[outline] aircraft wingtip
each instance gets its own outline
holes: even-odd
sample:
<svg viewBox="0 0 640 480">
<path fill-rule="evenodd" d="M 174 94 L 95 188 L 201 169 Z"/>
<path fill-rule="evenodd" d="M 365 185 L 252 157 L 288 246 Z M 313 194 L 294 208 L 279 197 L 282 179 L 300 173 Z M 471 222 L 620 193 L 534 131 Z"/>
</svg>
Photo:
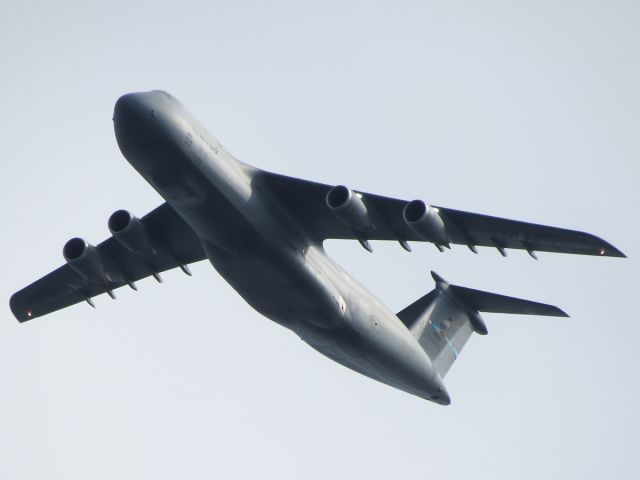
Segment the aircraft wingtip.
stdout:
<svg viewBox="0 0 640 480">
<path fill-rule="evenodd" d="M 596 241 L 595 249 L 596 247 L 598 251 L 594 254 L 601 256 L 613 257 L 624 258 L 628 258 L 621 250 L 617 248 L 613 245 L 605 240 L 601 238 L 596 236 L 592 236 Z"/>
<path fill-rule="evenodd" d="M 600 254 L 601 256 L 605 256 L 623 258 L 627 258 L 626 253 L 625 255 L 622 251 L 610 244 L 608 244 L 600 250 Z"/>
<path fill-rule="evenodd" d="M 25 308 L 23 304 L 20 300 L 19 292 L 12 294 L 10 299 L 9 304 L 11 310 L 16 319 L 21 323 L 26 321 L 31 318 L 31 311 Z"/>
<path fill-rule="evenodd" d="M 616 250 L 616 255 L 613 255 L 622 258 L 627 258 L 627 255 L 625 254 L 621 251 L 617 249 Z"/>
</svg>

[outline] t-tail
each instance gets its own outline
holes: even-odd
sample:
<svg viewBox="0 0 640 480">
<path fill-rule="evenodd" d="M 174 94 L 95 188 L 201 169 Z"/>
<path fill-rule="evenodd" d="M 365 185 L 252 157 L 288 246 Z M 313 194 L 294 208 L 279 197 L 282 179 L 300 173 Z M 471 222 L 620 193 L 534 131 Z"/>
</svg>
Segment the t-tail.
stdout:
<svg viewBox="0 0 640 480">
<path fill-rule="evenodd" d="M 434 368 L 443 379 L 474 331 L 482 336 L 488 333 L 486 325 L 481 317 L 480 312 L 502 313 L 568 317 L 566 313 L 557 307 L 545 304 L 477 290 L 450 284 L 436 273 L 430 272 L 436 283 L 436 288 L 401 311 L 397 315 L 413 334 L 430 358 Z"/>
</svg>

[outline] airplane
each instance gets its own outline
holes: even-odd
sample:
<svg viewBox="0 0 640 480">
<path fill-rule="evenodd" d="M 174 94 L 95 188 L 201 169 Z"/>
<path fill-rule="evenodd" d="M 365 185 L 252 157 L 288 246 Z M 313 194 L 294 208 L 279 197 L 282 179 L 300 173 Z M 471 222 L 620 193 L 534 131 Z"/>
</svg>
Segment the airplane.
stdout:
<svg viewBox="0 0 640 480">
<path fill-rule="evenodd" d="M 127 210 L 118 210 L 107 219 L 111 237 L 94 247 L 83 238 L 72 238 L 62 247 L 65 264 L 11 296 L 10 309 L 21 323 L 84 301 L 94 307 L 93 297 L 105 293 L 115 299 L 115 290 L 127 285 L 137 291 L 136 281 L 151 276 L 160 282 L 163 271 L 179 267 L 190 276 L 189 264 L 206 259 L 253 309 L 292 331 L 318 352 L 361 374 L 434 403 L 448 405 L 451 401 L 443 380 L 473 332 L 484 336 L 489 331 L 479 312 L 542 315 L 564 317 L 568 314 L 554 306 L 454 285 L 432 271 L 435 289 L 395 314 L 328 256 L 322 246 L 327 239 L 357 240 L 366 250 L 372 252 L 370 241 L 394 241 L 410 252 L 409 242 L 432 242 L 441 252 L 454 244 L 464 245 L 477 254 L 477 247 L 493 247 L 506 257 L 508 249 L 521 249 L 535 258 L 538 251 L 614 257 L 626 257 L 621 251 L 598 237 L 585 233 L 429 205 L 421 200 L 401 200 L 350 189 L 343 185 L 327 185 L 268 172 L 236 160 L 176 98 L 161 90 L 124 94 L 115 103 L 113 118 L 116 140 L 124 157 L 166 201 L 140 219 Z"/>
</svg>

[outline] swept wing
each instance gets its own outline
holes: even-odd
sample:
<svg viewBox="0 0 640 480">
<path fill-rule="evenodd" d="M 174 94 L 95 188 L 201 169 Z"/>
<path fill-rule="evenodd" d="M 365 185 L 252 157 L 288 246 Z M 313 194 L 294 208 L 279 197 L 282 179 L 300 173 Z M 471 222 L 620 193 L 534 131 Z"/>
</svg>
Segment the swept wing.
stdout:
<svg viewBox="0 0 640 480">
<path fill-rule="evenodd" d="M 403 242 L 406 248 L 406 241 L 432 241 L 417 233 L 406 221 L 403 213 L 409 201 L 357 191 L 353 192 L 366 207 L 368 228 L 360 228 L 360 223 L 351 224 L 341 220 L 327 204 L 327 197 L 333 186 L 272 173 L 263 172 L 261 181 L 286 208 L 293 217 L 319 242 L 329 239 L 392 240 Z M 512 220 L 436 206 L 431 209 L 438 214 L 444 226 L 448 243 L 466 245 L 474 251 L 476 246 L 496 247 L 506 256 L 505 248 L 527 250 L 533 257 L 537 251 L 618 257 L 625 257 L 621 251 L 601 238 L 584 232 Z"/>
<path fill-rule="evenodd" d="M 150 242 L 148 251 L 133 251 L 125 247 L 113 236 L 96 246 L 101 267 L 99 275 L 81 274 L 67 263 L 11 296 L 10 305 L 12 311 L 19 321 L 23 322 L 86 300 L 92 304 L 91 297 L 107 292 L 113 295 L 113 290 L 128 284 L 135 288 L 134 281 L 153 275 L 160 281 L 159 273 L 180 266 L 188 273 L 186 265 L 206 258 L 198 236 L 177 214 L 168 204 L 164 203 L 139 220 Z"/>
</svg>

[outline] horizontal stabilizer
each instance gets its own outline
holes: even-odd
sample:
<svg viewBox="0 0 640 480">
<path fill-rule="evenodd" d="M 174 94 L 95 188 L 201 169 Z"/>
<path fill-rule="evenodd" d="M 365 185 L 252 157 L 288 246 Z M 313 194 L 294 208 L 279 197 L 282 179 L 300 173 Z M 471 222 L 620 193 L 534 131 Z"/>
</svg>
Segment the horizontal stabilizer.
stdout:
<svg viewBox="0 0 640 480">
<path fill-rule="evenodd" d="M 556 306 L 536 302 L 463 287 L 457 286 L 451 286 L 453 292 L 464 304 L 475 310 L 482 312 L 532 315 L 565 317 L 569 317 L 566 313 Z"/>
<path fill-rule="evenodd" d="M 447 292 L 456 300 L 473 310 L 481 312 L 534 315 L 564 317 L 569 317 L 566 313 L 557 307 L 552 305 L 502 295 L 450 284 L 436 273 L 432 271 L 431 274 L 435 281 L 438 289 Z"/>
<path fill-rule="evenodd" d="M 486 335 L 488 331 L 480 312 L 538 315 L 562 317 L 568 316 L 565 312 L 555 306 L 477 290 L 450 284 L 436 273 L 430 272 L 436 283 L 436 288 L 401 311 L 397 315 L 415 337 L 430 358 L 437 373 L 443 378 L 457 358 L 472 334 Z"/>
</svg>

